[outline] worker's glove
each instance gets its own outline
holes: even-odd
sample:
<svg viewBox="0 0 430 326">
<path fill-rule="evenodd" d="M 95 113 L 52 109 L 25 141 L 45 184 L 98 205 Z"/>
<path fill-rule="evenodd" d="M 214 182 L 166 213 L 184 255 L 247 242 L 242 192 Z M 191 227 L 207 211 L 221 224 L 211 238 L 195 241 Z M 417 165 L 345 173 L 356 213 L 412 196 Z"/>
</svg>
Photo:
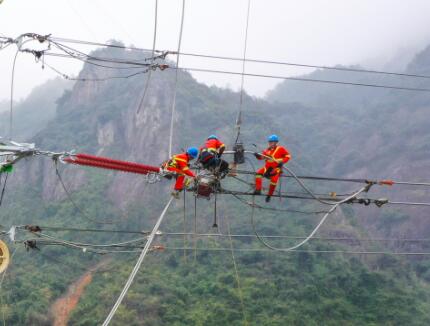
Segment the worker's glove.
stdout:
<svg viewBox="0 0 430 326">
<path fill-rule="evenodd" d="M 267 168 L 267 169 L 263 176 L 266 178 L 270 178 L 272 175 L 273 168 L 271 167 Z"/>
<path fill-rule="evenodd" d="M 253 153 L 256 158 L 259 159 L 262 157 L 261 154 L 257 153 L 259 152 L 255 152 Z"/>
<path fill-rule="evenodd" d="M 284 164 L 283 162 L 279 162 L 277 166 L 277 167 L 282 169 L 282 168 Z"/>
</svg>

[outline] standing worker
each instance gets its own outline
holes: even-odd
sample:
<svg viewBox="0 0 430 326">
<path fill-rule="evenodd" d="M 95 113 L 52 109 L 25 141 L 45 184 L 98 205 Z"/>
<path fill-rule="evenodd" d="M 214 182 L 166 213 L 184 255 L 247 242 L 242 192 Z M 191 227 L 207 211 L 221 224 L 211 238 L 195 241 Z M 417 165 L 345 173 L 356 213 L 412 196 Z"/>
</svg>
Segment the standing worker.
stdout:
<svg viewBox="0 0 430 326">
<path fill-rule="evenodd" d="M 219 140 L 216 135 L 210 135 L 207 139 L 204 146 L 200 148 L 200 152 L 199 161 L 205 169 L 211 170 L 215 172 L 215 173 L 219 173 L 222 177 L 226 175 L 228 171 L 228 163 L 220 158 L 225 150 L 225 144 Z"/>
<path fill-rule="evenodd" d="M 179 193 L 184 189 L 184 185 L 185 175 L 196 179 L 196 175 L 189 169 L 189 161 L 193 159 L 197 158 L 199 152 L 197 148 L 193 147 L 189 147 L 185 153 L 177 154 L 172 156 L 169 161 L 163 164 L 163 168 L 164 168 L 168 171 L 176 173 L 176 180 L 174 190 L 171 194 L 174 198 L 179 199 Z"/>
<path fill-rule="evenodd" d="M 277 183 L 282 173 L 282 166 L 290 160 L 291 156 L 289 152 L 285 147 L 278 145 L 279 139 L 277 135 L 271 135 L 268 139 L 269 146 L 261 153 L 254 153 L 255 157 L 260 160 L 266 160 L 265 166 L 256 171 L 255 189 L 254 194 L 259 195 L 261 194 L 262 184 L 262 178 L 264 177 L 270 179 L 270 184 L 268 194 L 265 200 L 266 202 L 270 202 L 271 197 L 275 191 Z"/>
</svg>

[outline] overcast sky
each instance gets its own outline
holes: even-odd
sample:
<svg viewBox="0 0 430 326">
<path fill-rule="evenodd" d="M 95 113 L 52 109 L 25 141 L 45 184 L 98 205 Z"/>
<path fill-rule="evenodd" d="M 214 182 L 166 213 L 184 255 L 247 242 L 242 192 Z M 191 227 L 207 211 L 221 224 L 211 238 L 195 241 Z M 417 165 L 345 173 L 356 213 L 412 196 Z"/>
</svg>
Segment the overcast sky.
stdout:
<svg viewBox="0 0 430 326">
<path fill-rule="evenodd" d="M 378 68 L 393 61 L 401 66 L 415 52 L 430 44 L 430 0 L 251 0 L 247 57 L 252 58 L 324 65 L 347 64 L 364 64 Z M 114 38 L 139 47 L 152 48 L 154 22 L 154 0 L 4 0 L 0 5 L 0 35 L 13 37 L 28 32 L 101 42 Z M 182 51 L 229 56 L 243 56 L 247 0 L 186 0 L 185 21 L 183 34 Z M 158 31 L 156 49 L 177 49 L 182 0 L 159 0 Z M 55 76 L 53 72 L 41 68 L 30 55 L 23 54 L 18 57 L 16 69 L 15 94 L 18 99 L 27 95 L 32 88 Z M 16 47 L 11 46 L 0 52 L 0 101 L 9 98 L 11 69 Z M 236 90 L 240 83 L 239 77 L 201 73 L 194 74 L 197 79 L 208 84 L 231 87 Z M 296 68 L 282 68 L 270 65 L 247 65 L 247 71 L 267 74 L 296 75 L 310 71 Z M 251 95 L 262 96 L 279 81 L 246 77 L 245 88 Z M 218 62 L 181 58 L 182 65 L 209 68 L 241 70 L 241 63 Z M 66 59 L 49 58 L 49 62 L 59 67 L 67 74 L 76 75 L 81 67 L 81 63 Z M 395 65 L 389 65 L 390 69 L 395 69 Z"/>
</svg>

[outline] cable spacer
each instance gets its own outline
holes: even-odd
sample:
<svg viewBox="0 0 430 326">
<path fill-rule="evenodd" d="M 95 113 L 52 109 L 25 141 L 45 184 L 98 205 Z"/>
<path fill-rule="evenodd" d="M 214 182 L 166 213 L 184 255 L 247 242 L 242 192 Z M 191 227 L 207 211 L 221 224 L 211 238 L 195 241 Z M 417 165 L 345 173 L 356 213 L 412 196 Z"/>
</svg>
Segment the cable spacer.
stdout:
<svg viewBox="0 0 430 326">
<path fill-rule="evenodd" d="M 383 205 L 388 203 L 388 199 L 386 198 L 381 198 L 374 201 L 374 202 L 377 207 L 382 207 Z"/>
<path fill-rule="evenodd" d="M 27 225 L 26 224 L 25 229 L 31 232 L 41 232 L 42 230 L 39 226 L 35 225 Z"/>
</svg>

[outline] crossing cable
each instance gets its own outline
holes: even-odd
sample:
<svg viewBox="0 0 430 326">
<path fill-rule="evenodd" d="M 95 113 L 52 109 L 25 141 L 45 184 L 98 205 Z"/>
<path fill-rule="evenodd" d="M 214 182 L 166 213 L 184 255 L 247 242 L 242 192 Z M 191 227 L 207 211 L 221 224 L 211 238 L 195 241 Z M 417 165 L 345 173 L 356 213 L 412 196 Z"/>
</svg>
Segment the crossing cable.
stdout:
<svg viewBox="0 0 430 326">
<path fill-rule="evenodd" d="M 430 92 L 430 88 L 409 87 L 405 87 L 392 85 L 388 85 L 367 83 L 351 82 L 335 80 L 330 80 L 300 77 L 293 77 L 278 75 L 250 73 L 244 73 L 235 71 L 210 69 L 190 67 L 181 67 L 177 66 L 173 67 L 168 67 L 177 70 L 182 69 L 182 70 L 198 72 L 233 75 L 242 76 L 242 75 L 251 77 L 264 78 L 299 81 L 306 82 L 322 83 L 340 85 L 367 87 L 383 89 L 388 89 L 409 91 Z M 102 67 L 114 69 L 123 69 L 138 68 L 143 64 L 139 62 L 128 62 L 128 64 L 135 65 L 130 67 L 117 67 L 98 64 L 95 63 L 75 55 L 69 51 L 62 49 L 73 58 L 80 60 L 87 63 Z M 121 64 L 126 64 L 126 62 L 115 61 L 93 57 L 90 60 L 98 60 Z M 46 53 L 46 55 L 56 55 L 52 54 Z"/>
<path fill-rule="evenodd" d="M 65 53 L 65 55 L 60 53 L 54 53 L 46 52 L 45 55 L 51 56 L 71 58 L 93 65 L 104 68 L 115 69 L 138 69 L 150 66 L 150 63 L 143 63 L 139 61 L 125 61 L 121 59 L 112 59 L 97 57 L 84 53 L 70 47 L 56 43 L 52 43 L 57 48 L 61 51 Z M 121 65 L 127 65 L 125 66 L 113 66 L 105 64 L 96 63 L 92 61 L 106 62 Z"/>
<path fill-rule="evenodd" d="M 291 192 L 293 191 L 284 192 L 280 190 L 277 192 L 280 198 L 283 198 L 282 194 L 283 195 L 289 194 L 294 195 L 304 195 L 308 193 L 298 192 Z M 245 184 L 246 184 L 252 188 L 254 187 L 254 184 L 250 182 L 248 182 L 236 176 L 228 176 Z M 339 194 L 335 193 L 335 197 L 343 197 L 348 196 L 351 194 L 349 193 Z M 315 193 L 315 195 L 320 196 L 325 196 L 328 194 L 324 194 L 318 193 L 320 194 Z M 376 183 L 378 182 L 373 182 L 365 181 L 365 183 Z M 255 172 L 249 172 L 249 173 L 254 175 L 257 173 Z M 305 177 L 297 176 L 299 177 L 297 178 L 307 178 Z M 284 176 L 287 177 L 293 177 L 291 176 Z M 283 175 L 280 176 L 284 177 Z"/>
<path fill-rule="evenodd" d="M 62 178 L 61 174 L 59 173 L 58 166 L 58 161 L 56 160 L 55 159 L 54 163 L 56 174 L 57 177 L 68 199 L 74 207 L 81 215 L 83 217 L 89 221 L 98 224 L 110 224 L 110 225 L 114 224 L 118 224 L 122 222 L 123 221 L 100 221 L 96 219 L 92 218 L 87 214 L 81 208 L 73 199 Z"/>
<path fill-rule="evenodd" d="M 59 231 L 94 232 L 123 233 L 147 235 L 151 232 L 147 231 L 139 231 L 117 230 L 89 229 L 61 227 L 50 227 L 34 225 L 24 225 L 20 226 L 16 226 L 15 229 L 20 229 L 33 230 L 40 229 L 40 231 Z M 399 242 L 430 242 L 430 238 L 361 238 L 339 237 L 312 237 L 312 240 L 337 241 L 375 242 L 388 242 L 392 241 Z M 255 234 L 235 234 L 211 233 L 197 233 L 196 229 L 197 225 L 195 219 L 195 232 L 168 232 L 158 231 L 156 235 L 158 237 L 182 236 L 197 237 L 221 237 L 244 238 L 251 238 L 256 237 Z M 304 236 L 282 235 L 260 235 L 261 237 L 271 239 L 304 239 Z M 7 235 L 10 233 L 6 231 L 0 231 L 0 235 Z M 37 230 L 32 232 L 38 232 Z"/>
<path fill-rule="evenodd" d="M 154 26 L 153 43 L 151 55 L 151 66 L 153 65 L 155 60 L 154 56 L 156 43 L 157 34 L 157 30 L 158 10 L 158 0 L 155 0 L 155 5 L 154 22 Z M 144 89 L 143 94 L 139 103 L 138 108 L 136 114 L 139 114 L 140 111 L 148 92 L 149 86 L 151 79 L 152 74 L 152 70 L 149 70 L 149 72 L 147 76 Z"/>
<path fill-rule="evenodd" d="M 161 223 L 167 211 L 173 200 L 173 197 L 171 197 L 161 214 L 149 236 L 144 248 L 141 253 L 120 295 L 102 325 L 105 326 L 109 325 L 110 322 L 114 316 L 119 306 L 124 298 L 136 275 L 149 249 Z"/>
<path fill-rule="evenodd" d="M 234 253 L 233 242 L 231 235 L 231 234 L 229 218 L 226 214 L 227 233 L 228 232 L 232 259 L 235 272 L 235 275 L 237 286 L 239 296 L 242 312 L 244 323 L 246 325 L 248 325 L 247 316 L 246 316 L 244 300 L 243 295 L 240 278 L 236 261 Z"/>
<path fill-rule="evenodd" d="M 115 233 L 136 234 L 140 234 L 145 235 L 151 233 L 148 231 L 143 231 L 121 230 L 108 230 L 102 229 L 84 228 L 62 227 L 48 226 L 36 225 L 38 226 L 30 225 L 26 225 L 24 226 L 18 226 L 17 228 L 33 229 L 36 227 L 40 229 L 41 230 L 62 231 L 69 231 L 84 232 L 88 232 Z"/>
<path fill-rule="evenodd" d="M 45 62 L 44 61 L 42 68 L 46 66 L 53 71 L 59 75 L 64 79 L 72 81 L 90 82 L 93 81 L 102 82 L 115 79 L 126 79 L 144 74 L 153 70 L 157 66 L 153 66 L 150 68 L 127 75 L 119 76 L 114 76 L 102 78 L 79 78 L 71 77 L 68 75 L 60 71 L 56 68 L 49 64 Z"/>
<path fill-rule="evenodd" d="M 180 56 L 181 55 L 177 54 L 176 65 L 175 77 L 174 81 L 173 98 L 171 108 L 170 134 L 169 139 L 169 149 L 168 153 L 170 158 L 172 156 L 173 134 L 174 117 L 175 113 L 176 105 L 177 90 L 178 80 L 179 64 Z M 179 36 L 178 43 L 178 53 L 180 52 L 183 30 L 184 21 L 185 9 L 185 0 L 182 0 L 182 6 L 181 19 Z"/>
<path fill-rule="evenodd" d="M 251 0 L 248 0 L 248 1 L 246 24 L 245 32 L 244 47 L 242 65 L 241 83 L 240 92 L 240 98 L 239 111 L 236 122 L 237 132 L 237 134 L 235 144 L 239 141 L 242 116 L 243 97 L 244 89 L 244 78 L 246 59 L 247 48 L 248 32 L 249 22 L 250 12 Z"/>
<path fill-rule="evenodd" d="M 430 207 L 430 202 L 409 202 L 391 201 L 389 200 L 385 203 L 387 204 L 398 205 L 415 206 L 423 206 Z"/>
<path fill-rule="evenodd" d="M 406 87 L 367 83 L 349 82 L 333 80 L 316 79 L 312 78 L 298 77 L 292 77 L 277 75 L 262 74 L 252 73 L 244 73 L 245 76 L 262 78 L 266 78 L 286 80 L 300 81 L 307 82 L 322 83 L 340 85 L 358 86 L 365 87 L 370 87 L 384 89 L 402 90 L 409 91 L 430 92 L 430 88 L 424 88 Z M 174 69 L 181 69 L 189 71 L 220 74 L 224 74 L 240 76 L 242 75 L 242 73 L 233 71 L 198 68 L 186 67 L 168 67 Z"/>
<path fill-rule="evenodd" d="M 253 205 L 252 207 L 251 218 L 251 222 L 253 230 L 255 234 L 261 243 L 268 248 L 274 250 L 287 252 L 300 247 L 308 242 L 324 223 L 329 215 L 334 211 L 335 211 L 338 206 L 354 198 L 367 189 L 367 186 L 363 187 L 356 192 L 350 196 L 338 202 L 330 208 L 330 209 L 323 217 L 317 225 L 309 235 L 303 240 L 297 244 L 293 246 L 286 248 L 278 248 L 271 245 L 266 242 L 263 237 L 260 236 L 256 228 L 255 222 L 254 217 L 255 219 L 255 209 Z"/>
<path fill-rule="evenodd" d="M 368 242 L 388 242 L 392 241 L 399 242 L 430 242 L 430 238 L 370 238 L 359 238 L 337 237 L 320 237 L 314 236 L 310 240 L 327 241 L 335 241 Z M 231 235 L 220 233 L 196 233 L 196 236 L 203 237 L 217 237 L 224 238 L 222 237 L 242 238 L 254 238 L 257 236 L 254 234 L 231 234 Z M 261 237 L 269 239 L 293 239 L 298 240 L 307 238 L 304 236 L 280 235 L 260 235 Z M 182 236 L 185 234 L 181 232 L 163 232 L 156 235 L 160 237 L 167 236 Z M 184 233 L 188 236 L 193 236 L 195 233 Z"/>
<path fill-rule="evenodd" d="M 280 212 L 296 213 L 301 214 L 308 214 L 306 215 L 315 214 L 324 214 L 328 212 L 326 211 L 305 211 L 290 209 L 282 209 L 269 207 L 265 207 L 260 205 L 258 205 L 252 202 L 248 202 L 248 201 L 235 194 L 232 194 L 232 196 L 244 204 L 249 206 L 257 208 L 261 210 L 266 210 Z M 283 197 L 278 197 L 281 198 Z"/>
<path fill-rule="evenodd" d="M 346 178 L 332 177 L 310 176 L 296 175 L 297 178 L 302 179 L 314 180 L 329 181 L 349 182 L 356 183 L 364 183 L 368 184 L 370 183 L 384 185 L 410 185 L 419 186 L 430 187 L 430 182 L 423 182 L 401 181 L 397 181 L 389 179 L 387 180 L 375 180 L 360 178 Z M 235 172 L 238 174 L 251 175 L 256 175 L 256 171 L 236 170 Z M 294 178 L 294 175 L 281 175 L 281 177 L 286 178 Z M 253 153 L 252 151 L 247 153 Z"/>
<path fill-rule="evenodd" d="M 430 252 L 396 252 L 374 251 L 359 251 L 337 250 L 322 250 L 300 249 L 294 249 L 287 252 L 290 253 L 306 253 L 329 254 L 342 254 L 365 255 L 389 255 L 412 256 L 430 256 Z M 236 248 L 235 251 L 238 252 L 273 252 L 275 251 L 263 248 Z M 196 250 L 203 251 L 208 251 L 221 252 L 230 251 L 230 248 L 206 248 L 200 247 Z M 163 250 L 173 250 L 177 251 L 188 250 L 195 250 L 190 247 L 185 248 L 181 247 L 172 247 L 166 246 Z M 278 250 L 277 252 L 283 252 Z"/>
<path fill-rule="evenodd" d="M 369 73 L 385 75 L 430 79 L 430 76 L 426 75 L 391 72 L 386 71 L 352 68 L 332 66 L 316 65 L 282 61 L 266 60 L 236 57 L 211 55 L 198 53 L 180 52 L 168 50 L 156 50 L 157 53 L 165 53 L 169 54 L 196 57 L 212 59 L 217 59 L 235 61 L 243 61 L 255 63 L 270 64 L 302 67 L 309 68 L 354 72 L 359 73 Z M 50 37 L 51 40 L 62 42 L 86 45 L 101 46 L 124 49 L 136 51 L 149 51 L 150 49 L 112 44 L 95 42 L 72 39 L 68 38 Z"/>
<path fill-rule="evenodd" d="M 123 245 L 138 243 L 147 240 L 147 237 L 144 237 L 125 241 L 116 243 L 105 244 L 101 244 L 83 243 L 72 241 L 60 239 L 57 238 L 43 233 L 37 232 L 33 232 L 29 231 L 33 234 L 38 237 L 44 238 L 64 243 L 65 244 L 78 246 L 83 247 L 101 247 L 99 248 L 108 247 L 112 247 L 125 246 Z"/>
<path fill-rule="evenodd" d="M 340 200 L 342 201 L 332 202 L 322 199 L 313 193 L 298 177 L 292 170 L 285 166 L 282 166 L 282 169 L 288 172 L 298 183 L 312 198 L 323 204 L 336 206 L 341 203 L 345 202 L 345 199 Z M 358 193 L 354 196 L 354 194 L 346 198 L 352 199 L 355 198 L 358 194 L 364 191 L 367 192 L 373 184 L 371 182 L 361 189 L 364 189 Z M 258 153 L 260 156 L 265 158 L 270 161 L 271 161 L 275 160 L 271 157 L 260 153 Z M 254 154 L 254 152 L 249 151 L 245 151 L 245 153 L 250 153 Z"/>
</svg>

